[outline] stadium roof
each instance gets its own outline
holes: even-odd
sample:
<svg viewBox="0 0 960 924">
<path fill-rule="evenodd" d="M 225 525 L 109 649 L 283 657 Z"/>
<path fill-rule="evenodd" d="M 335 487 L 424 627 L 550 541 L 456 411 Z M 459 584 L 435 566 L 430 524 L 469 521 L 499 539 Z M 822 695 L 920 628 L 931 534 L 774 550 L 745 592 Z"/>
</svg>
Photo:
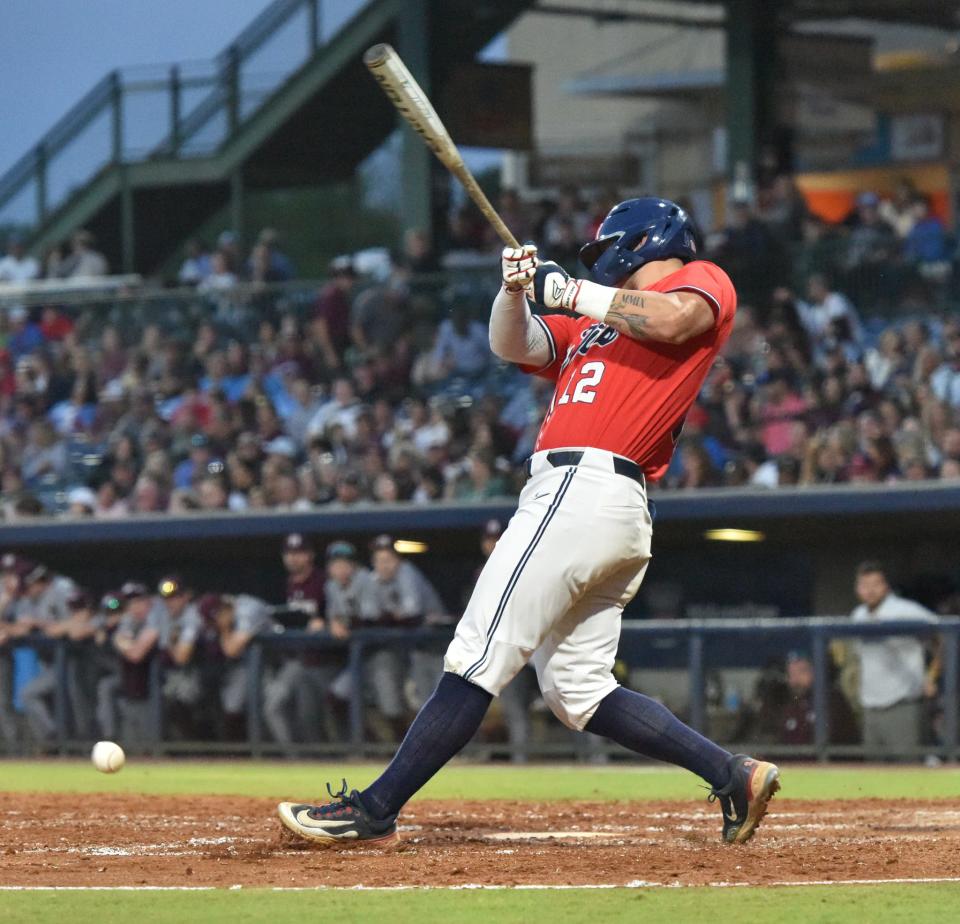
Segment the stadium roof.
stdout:
<svg viewBox="0 0 960 924">
<path fill-rule="evenodd" d="M 776 4 L 778 12 L 784 22 L 793 23 L 821 20 L 856 19 L 939 28 L 949 30 L 960 28 L 960 4 L 954 0 L 764 0 Z M 727 4 L 723 2 L 698 0 L 680 0 L 681 5 L 639 0 L 623 0 L 617 5 L 600 5 L 582 0 L 539 0 L 536 10 L 587 16 L 598 19 L 672 22 L 711 27 L 722 25 L 722 20 L 717 18 Z M 681 11 L 686 7 L 690 8 L 689 15 Z"/>
<path fill-rule="evenodd" d="M 787 0 L 782 4 L 785 17 L 793 21 L 825 19 L 860 19 L 896 23 L 929 26 L 945 29 L 955 29 L 960 27 L 960 3 L 943 0 L 847 0 Z"/>
</svg>

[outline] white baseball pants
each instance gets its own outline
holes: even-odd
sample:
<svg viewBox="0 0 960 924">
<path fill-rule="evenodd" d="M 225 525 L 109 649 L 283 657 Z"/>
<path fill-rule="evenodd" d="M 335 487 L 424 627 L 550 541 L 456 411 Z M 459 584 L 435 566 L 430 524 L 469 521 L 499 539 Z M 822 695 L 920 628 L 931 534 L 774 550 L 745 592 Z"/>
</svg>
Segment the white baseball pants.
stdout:
<svg viewBox="0 0 960 924">
<path fill-rule="evenodd" d="M 531 460 L 531 476 L 520 496 L 518 508 L 484 568 L 445 657 L 445 670 L 460 675 L 496 696 L 531 658 L 544 699 L 557 717 L 570 728 L 582 731 L 602 699 L 617 686 L 612 673 L 619 637 L 622 610 L 638 591 L 651 555 L 652 524 L 643 487 L 634 479 L 614 473 L 612 453 L 587 447 L 578 466 L 552 467 L 545 451 L 536 453 Z"/>
</svg>

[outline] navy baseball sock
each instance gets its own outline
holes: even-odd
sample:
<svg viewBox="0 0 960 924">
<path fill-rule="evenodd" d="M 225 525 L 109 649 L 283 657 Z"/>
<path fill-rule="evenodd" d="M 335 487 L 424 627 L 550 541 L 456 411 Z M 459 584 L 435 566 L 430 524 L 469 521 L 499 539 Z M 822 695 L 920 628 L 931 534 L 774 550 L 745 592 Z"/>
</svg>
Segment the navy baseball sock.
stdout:
<svg viewBox="0 0 960 924">
<path fill-rule="evenodd" d="M 445 671 L 432 695 L 423 706 L 408 730 L 394 758 L 380 777 L 369 787 L 360 793 L 361 801 L 368 811 L 382 819 L 396 815 L 411 796 L 465 746 L 477 731 L 493 697 L 487 691 L 455 674 Z"/>
<path fill-rule="evenodd" d="M 715 788 L 721 788 L 727 784 L 730 774 L 728 767 L 731 754 L 687 726 L 674 716 L 666 707 L 647 696 L 619 686 L 604 698 L 585 727 L 586 731 L 609 738 L 629 749 L 645 756 L 681 766 L 700 776 Z"/>
</svg>

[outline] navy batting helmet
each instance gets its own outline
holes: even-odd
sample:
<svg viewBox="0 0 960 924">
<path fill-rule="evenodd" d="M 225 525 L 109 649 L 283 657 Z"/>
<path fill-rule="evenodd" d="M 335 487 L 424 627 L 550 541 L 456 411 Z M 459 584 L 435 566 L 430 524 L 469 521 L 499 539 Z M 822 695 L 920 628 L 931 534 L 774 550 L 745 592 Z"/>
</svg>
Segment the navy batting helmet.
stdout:
<svg viewBox="0 0 960 924">
<path fill-rule="evenodd" d="M 689 214 L 674 202 L 654 197 L 627 200 L 615 206 L 609 213 L 599 228 L 596 239 L 583 247 L 578 255 L 596 283 L 609 286 L 619 286 L 637 270 L 648 262 L 673 258 L 689 262 L 696 259 L 699 243 L 699 234 Z"/>
</svg>

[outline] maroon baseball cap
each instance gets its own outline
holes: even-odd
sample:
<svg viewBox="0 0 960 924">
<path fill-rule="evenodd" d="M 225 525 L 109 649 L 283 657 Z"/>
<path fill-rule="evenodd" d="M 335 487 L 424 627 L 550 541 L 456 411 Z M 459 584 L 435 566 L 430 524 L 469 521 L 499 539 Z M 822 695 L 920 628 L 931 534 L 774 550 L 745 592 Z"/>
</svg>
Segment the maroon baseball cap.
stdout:
<svg viewBox="0 0 960 924">
<path fill-rule="evenodd" d="M 197 604 L 199 612 L 204 619 L 209 620 L 213 618 L 221 608 L 223 602 L 223 598 L 220 594 L 214 593 L 207 593 L 200 598 Z"/>
</svg>

